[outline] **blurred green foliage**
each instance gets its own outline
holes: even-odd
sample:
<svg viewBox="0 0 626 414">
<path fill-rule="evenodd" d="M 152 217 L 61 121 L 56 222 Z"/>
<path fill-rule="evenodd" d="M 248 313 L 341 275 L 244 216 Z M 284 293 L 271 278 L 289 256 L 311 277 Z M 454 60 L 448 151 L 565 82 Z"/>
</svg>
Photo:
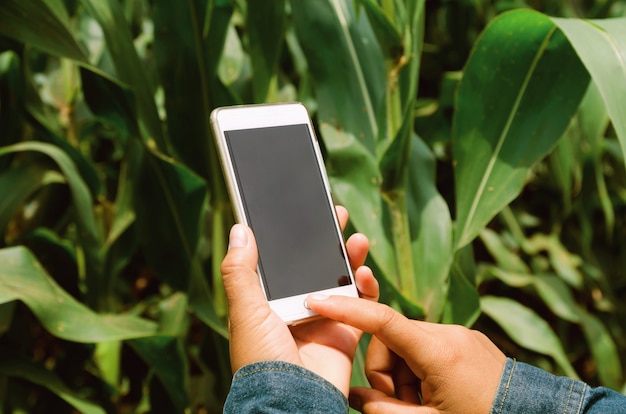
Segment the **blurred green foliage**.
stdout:
<svg viewBox="0 0 626 414">
<path fill-rule="evenodd" d="M 230 383 L 225 303 L 219 271 L 232 218 L 208 125 L 211 109 L 226 105 L 299 100 L 307 105 L 320 136 L 334 196 L 352 213 L 348 231 L 364 232 L 371 240 L 369 263 L 381 281 L 382 300 L 412 317 L 476 327 L 486 333 L 508 354 L 555 372 L 626 392 L 626 244 L 626 120 L 626 2 L 622 0 L 296 0 L 190 0 L 4 0 L 0 5 L 0 402 L 3 413 L 212 412 L 220 410 Z M 357 356 L 353 383 L 364 384 L 362 351 Z"/>
</svg>

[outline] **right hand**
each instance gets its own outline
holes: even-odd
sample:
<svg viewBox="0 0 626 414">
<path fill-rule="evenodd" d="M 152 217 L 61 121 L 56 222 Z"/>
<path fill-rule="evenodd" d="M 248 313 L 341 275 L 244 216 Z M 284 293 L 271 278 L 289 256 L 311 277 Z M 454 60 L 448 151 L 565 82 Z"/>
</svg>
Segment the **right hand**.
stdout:
<svg viewBox="0 0 626 414">
<path fill-rule="evenodd" d="M 424 414 L 447 413 L 457 413 L 488 414 L 491 408 L 506 360 L 505 355 L 482 333 L 459 326 L 436 324 L 409 319 L 385 305 L 361 299 L 333 296 L 326 298 L 315 296 L 306 300 L 310 308 L 321 315 L 347 324 L 374 335 L 367 351 L 365 367 L 366 374 L 372 388 L 355 387 L 350 390 L 350 403 L 352 407 L 365 413 L 420 413 Z"/>
</svg>

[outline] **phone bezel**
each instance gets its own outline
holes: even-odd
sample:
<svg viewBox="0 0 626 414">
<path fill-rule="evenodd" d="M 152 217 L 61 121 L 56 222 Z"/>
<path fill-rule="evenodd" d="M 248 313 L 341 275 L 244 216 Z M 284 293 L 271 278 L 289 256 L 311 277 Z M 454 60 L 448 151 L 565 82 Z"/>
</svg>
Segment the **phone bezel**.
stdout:
<svg viewBox="0 0 626 414">
<path fill-rule="evenodd" d="M 268 301 L 271 308 L 286 324 L 293 324 L 319 317 L 316 313 L 305 307 L 305 300 L 311 293 L 320 293 L 328 295 L 340 295 L 358 297 L 358 293 L 339 223 L 335 210 L 326 171 L 317 139 L 310 117 L 306 108 L 302 103 L 287 103 L 251 105 L 245 105 L 217 108 L 211 114 L 211 123 L 221 165 L 233 207 L 236 220 L 240 223 L 249 225 L 249 221 L 246 215 L 241 194 L 235 175 L 235 171 L 229 149 L 226 142 L 225 131 L 241 130 L 245 129 L 304 124 L 308 127 L 318 167 L 320 171 L 327 202 L 331 208 L 335 229 L 341 242 L 341 248 L 351 282 L 351 284 Z M 259 277 L 264 293 L 266 289 L 263 279 Z"/>
</svg>

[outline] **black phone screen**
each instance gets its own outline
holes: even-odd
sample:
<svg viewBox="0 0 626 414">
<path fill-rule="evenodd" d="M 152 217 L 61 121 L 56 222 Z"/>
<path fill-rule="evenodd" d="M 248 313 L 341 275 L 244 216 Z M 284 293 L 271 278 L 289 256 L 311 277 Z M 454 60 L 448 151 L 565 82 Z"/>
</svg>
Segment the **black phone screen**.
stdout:
<svg viewBox="0 0 626 414">
<path fill-rule="evenodd" d="M 259 256 L 259 267 L 268 299 L 272 300 L 350 284 L 351 282 L 341 246 L 341 240 L 334 224 L 332 206 L 328 200 L 308 126 L 301 124 L 240 130 L 224 131 L 246 214 L 257 241 Z"/>
</svg>

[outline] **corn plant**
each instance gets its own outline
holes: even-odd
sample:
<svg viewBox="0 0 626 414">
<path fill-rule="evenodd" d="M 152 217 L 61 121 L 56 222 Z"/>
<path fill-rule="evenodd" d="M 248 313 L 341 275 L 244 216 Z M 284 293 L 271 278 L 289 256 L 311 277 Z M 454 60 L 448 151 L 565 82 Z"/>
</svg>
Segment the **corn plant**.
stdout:
<svg viewBox="0 0 626 414">
<path fill-rule="evenodd" d="M 535 1 L 531 10 L 522 1 L 326 0 L 194 0 L 184 3 L 161 0 L 4 0 L 0 6 L 0 401 L 5 412 L 214 412 L 220 409 L 230 384 L 227 335 L 227 310 L 219 270 L 232 217 L 208 124 L 211 109 L 226 105 L 299 100 L 307 105 L 319 133 L 334 197 L 350 211 L 349 231 L 364 232 L 372 241 L 368 262 L 381 282 L 382 300 L 411 317 L 480 328 L 510 355 L 552 371 L 625 391 L 626 328 L 624 240 L 626 124 L 626 3 L 620 2 Z M 363 385 L 363 351 L 358 353 L 352 382 Z"/>
</svg>

